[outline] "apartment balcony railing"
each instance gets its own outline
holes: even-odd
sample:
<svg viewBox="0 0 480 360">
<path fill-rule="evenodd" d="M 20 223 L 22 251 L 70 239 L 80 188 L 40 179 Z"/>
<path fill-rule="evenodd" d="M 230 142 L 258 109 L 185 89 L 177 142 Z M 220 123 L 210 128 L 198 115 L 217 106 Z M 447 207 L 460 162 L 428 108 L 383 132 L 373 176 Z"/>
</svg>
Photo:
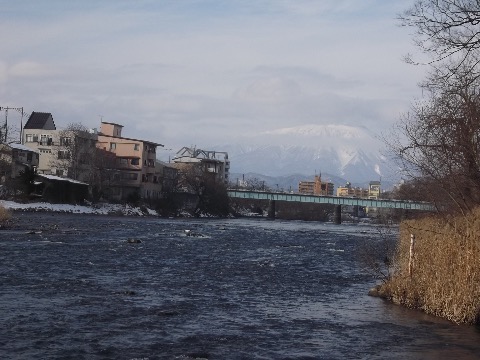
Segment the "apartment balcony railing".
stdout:
<svg viewBox="0 0 480 360">
<path fill-rule="evenodd" d="M 120 164 L 115 167 L 119 170 L 127 170 L 136 171 L 141 170 L 142 167 L 139 165 L 124 164 Z"/>
</svg>

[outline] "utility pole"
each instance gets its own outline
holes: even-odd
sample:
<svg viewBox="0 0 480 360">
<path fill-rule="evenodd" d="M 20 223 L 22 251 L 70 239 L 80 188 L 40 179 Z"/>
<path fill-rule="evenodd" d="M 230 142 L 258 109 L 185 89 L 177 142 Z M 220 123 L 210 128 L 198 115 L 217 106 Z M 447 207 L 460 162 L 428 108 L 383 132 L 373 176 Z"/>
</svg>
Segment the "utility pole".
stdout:
<svg viewBox="0 0 480 360">
<path fill-rule="evenodd" d="M 0 142 L 2 142 L 7 143 L 8 131 L 8 111 L 10 110 L 14 110 L 20 113 L 21 114 L 20 131 L 20 143 L 22 143 L 23 122 L 23 120 L 24 112 L 23 107 L 4 107 L 0 106 L 0 111 L 4 110 L 5 112 L 5 122 L 3 126 L 4 130 L 4 133 L 0 133 Z"/>
</svg>

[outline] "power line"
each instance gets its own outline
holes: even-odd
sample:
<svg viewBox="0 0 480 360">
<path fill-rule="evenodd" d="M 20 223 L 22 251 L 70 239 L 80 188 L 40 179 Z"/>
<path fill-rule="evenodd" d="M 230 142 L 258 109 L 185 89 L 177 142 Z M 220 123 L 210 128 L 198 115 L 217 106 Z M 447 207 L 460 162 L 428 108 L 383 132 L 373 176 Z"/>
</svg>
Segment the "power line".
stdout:
<svg viewBox="0 0 480 360">
<path fill-rule="evenodd" d="M 14 110 L 20 113 L 21 114 L 20 131 L 20 143 L 22 142 L 23 120 L 24 112 L 24 108 L 22 107 L 10 107 L 8 106 L 4 107 L 0 106 L 0 111 L 4 110 L 5 112 L 5 122 L 3 126 L 4 130 L 4 134 L 0 134 L 0 136 L 3 135 L 4 139 L 3 139 L 5 143 L 7 143 L 8 129 L 8 111 L 10 110 Z M 0 141 L 2 140 L 0 137 Z"/>
</svg>

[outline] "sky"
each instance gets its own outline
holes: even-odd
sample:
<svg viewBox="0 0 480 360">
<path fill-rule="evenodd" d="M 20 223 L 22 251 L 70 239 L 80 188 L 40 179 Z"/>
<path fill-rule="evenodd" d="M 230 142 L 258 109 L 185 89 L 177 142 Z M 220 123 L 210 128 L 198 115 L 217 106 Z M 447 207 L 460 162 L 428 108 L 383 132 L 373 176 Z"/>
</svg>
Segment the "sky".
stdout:
<svg viewBox="0 0 480 360">
<path fill-rule="evenodd" d="M 91 0 L 76 1 L 52 0 L 0 0 L 0 106 L 23 107 L 28 116 L 32 111 L 51 112 L 58 129 L 79 122 L 91 128 L 99 128 L 101 120 L 124 125 L 123 136 L 148 140 L 166 145 L 163 151 L 177 150 L 184 146 L 210 147 L 221 144 L 246 142 L 255 136 L 287 127 L 336 124 L 364 127 L 378 133 L 391 127 L 420 95 L 417 85 L 425 75 L 425 68 L 406 64 L 401 58 L 415 51 L 410 29 L 400 27 L 396 17 L 414 1 L 394 0 Z M 9 124 L 20 122 L 20 115 L 10 110 Z"/>
</svg>

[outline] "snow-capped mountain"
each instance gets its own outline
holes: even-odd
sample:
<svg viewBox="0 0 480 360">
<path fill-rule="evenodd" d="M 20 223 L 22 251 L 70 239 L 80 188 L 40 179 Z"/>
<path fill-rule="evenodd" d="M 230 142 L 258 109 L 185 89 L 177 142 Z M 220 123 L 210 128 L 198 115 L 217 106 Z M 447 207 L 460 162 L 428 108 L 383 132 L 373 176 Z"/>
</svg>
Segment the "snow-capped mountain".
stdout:
<svg viewBox="0 0 480 360">
<path fill-rule="evenodd" d="M 232 173 L 256 173 L 271 176 L 284 176 L 294 174 L 330 174 L 354 183 L 363 184 L 382 178 L 393 181 L 391 171 L 392 167 L 381 154 L 383 143 L 374 136 L 365 128 L 332 124 L 328 125 L 307 125 L 295 127 L 278 129 L 258 134 L 250 140 L 248 145 L 231 144 L 217 147 L 229 153 Z"/>
</svg>

